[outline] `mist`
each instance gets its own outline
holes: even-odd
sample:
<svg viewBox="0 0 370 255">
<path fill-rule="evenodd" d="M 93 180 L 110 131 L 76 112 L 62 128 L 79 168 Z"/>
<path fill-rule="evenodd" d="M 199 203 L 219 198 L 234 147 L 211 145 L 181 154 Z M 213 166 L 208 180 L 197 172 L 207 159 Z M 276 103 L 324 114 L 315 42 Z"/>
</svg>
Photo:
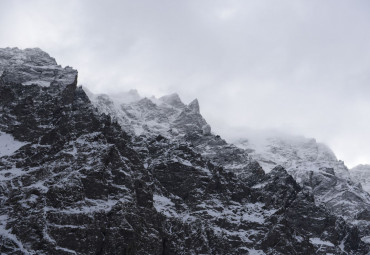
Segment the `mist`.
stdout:
<svg viewBox="0 0 370 255">
<path fill-rule="evenodd" d="M 114 94 L 136 88 L 143 96 L 159 96 L 177 92 L 186 104 L 195 98 L 200 100 L 201 112 L 215 132 L 227 137 L 236 133 L 246 137 L 252 133 L 247 130 L 269 130 L 314 138 L 329 145 L 338 157 L 351 167 L 360 163 L 370 163 L 370 123 L 367 118 L 370 114 L 370 52 L 369 48 L 370 42 L 370 3 L 366 1 L 186 1 L 72 1 L 58 1 L 0 1 L 0 47 L 38 47 L 49 53 L 63 66 L 69 65 L 79 70 L 79 82 L 93 92 Z"/>
</svg>

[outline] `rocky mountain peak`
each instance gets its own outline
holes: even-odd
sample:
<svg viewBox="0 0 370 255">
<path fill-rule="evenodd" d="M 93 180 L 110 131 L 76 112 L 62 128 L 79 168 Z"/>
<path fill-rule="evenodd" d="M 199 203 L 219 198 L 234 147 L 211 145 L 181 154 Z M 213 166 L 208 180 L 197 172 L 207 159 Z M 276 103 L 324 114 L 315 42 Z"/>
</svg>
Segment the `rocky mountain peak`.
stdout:
<svg viewBox="0 0 370 255">
<path fill-rule="evenodd" d="M 54 58 L 50 57 L 47 53 L 38 48 L 26 49 L 22 50 L 17 48 L 7 48 L 3 49 L 0 49 L 0 76 L 3 83 L 11 84 L 34 85 L 39 85 L 45 87 L 53 85 L 54 86 L 60 86 L 65 87 L 69 85 L 77 86 L 77 71 L 70 67 L 63 68 L 59 65 L 57 63 Z"/>
<path fill-rule="evenodd" d="M 47 53 L 38 48 L 28 48 L 23 50 L 16 48 L 2 48 L 0 51 L 0 55 L 1 59 L 0 66 L 19 65 L 26 64 L 30 64 L 36 66 L 44 66 L 57 65 L 56 61 Z"/>
<path fill-rule="evenodd" d="M 197 113 L 200 113 L 200 110 L 199 103 L 197 99 L 194 99 L 190 104 L 189 102 L 188 108 Z"/>
<path fill-rule="evenodd" d="M 0 84 L 0 207 L 0 254 L 164 254 L 343 254 L 367 254 L 370 250 L 369 229 L 366 224 L 369 218 L 369 211 L 365 206 L 361 212 L 352 210 L 361 224 L 352 224 L 345 218 L 339 217 L 323 206 L 316 206 L 311 190 L 327 187 L 336 194 L 345 193 L 348 199 L 359 199 L 347 192 L 346 182 L 331 178 L 331 169 L 318 176 L 308 174 L 308 188 L 301 187 L 288 171 L 280 166 L 265 174 L 259 163 L 251 158 L 245 150 L 228 143 L 217 135 L 210 133 L 210 128 L 193 103 L 191 107 L 183 105 L 179 98 L 173 95 L 161 100 L 144 98 L 125 103 L 105 95 L 89 95 L 90 101 L 82 88 L 68 82 L 56 86 L 66 70 L 60 67 L 47 64 L 41 67 L 32 61 L 28 64 L 11 64 L 3 66 L 7 73 L 14 72 Z M 33 82 L 36 76 L 44 82 L 52 80 L 50 85 Z M 34 74 L 33 70 L 48 70 L 54 72 Z M 35 49 L 36 56 L 43 55 Z"/>
<path fill-rule="evenodd" d="M 158 106 L 153 102 L 153 101 L 146 97 L 143 98 L 136 102 L 136 104 L 141 106 L 142 107 L 147 108 L 151 109 L 149 108 L 154 108 Z"/>
<path fill-rule="evenodd" d="M 334 153 L 329 147 L 310 138 L 290 136 L 285 134 L 273 136 L 266 134 L 265 138 L 259 133 L 259 139 L 254 139 L 253 135 L 246 139 L 240 139 L 234 143 L 241 148 L 246 149 L 251 157 L 258 161 L 264 170 L 268 172 L 276 171 L 276 166 L 281 165 L 296 181 L 302 187 L 308 188 L 315 198 L 315 203 L 322 205 L 334 213 L 343 217 L 354 224 L 359 224 L 365 229 L 370 227 L 370 222 L 362 221 L 358 221 L 356 213 L 362 215 L 370 209 L 370 197 L 368 193 L 353 181 L 356 171 L 349 171 L 343 161 L 338 160 Z M 368 177 L 359 174 L 356 176 L 363 176 L 356 182 L 364 182 Z"/>
</svg>

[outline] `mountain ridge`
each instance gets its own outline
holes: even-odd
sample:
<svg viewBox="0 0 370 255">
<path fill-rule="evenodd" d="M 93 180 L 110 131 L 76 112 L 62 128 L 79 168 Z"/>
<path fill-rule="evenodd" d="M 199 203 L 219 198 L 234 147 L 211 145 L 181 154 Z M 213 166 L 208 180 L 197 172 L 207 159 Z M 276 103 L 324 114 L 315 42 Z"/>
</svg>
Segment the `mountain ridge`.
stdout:
<svg viewBox="0 0 370 255">
<path fill-rule="evenodd" d="M 315 199 L 310 190 L 301 187 L 283 167 L 276 167 L 266 174 L 257 162 L 251 158 L 246 151 L 228 143 L 219 136 L 212 133 L 206 122 L 194 106 L 183 106 L 176 100 L 159 108 L 149 99 L 142 99 L 118 109 L 130 118 L 119 120 L 114 114 L 115 106 L 108 97 L 101 97 L 98 102 L 90 100 L 82 88 L 77 86 L 77 71 L 49 65 L 33 69 L 39 63 L 51 63 L 50 56 L 31 50 L 35 63 L 19 62 L 11 65 L 3 64 L 0 85 L 0 132 L 21 143 L 0 158 L 0 252 L 6 254 L 315 254 L 367 254 L 370 249 L 359 226 L 349 224 L 346 220 L 315 204 Z M 1 49 L 4 53 L 12 49 Z M 36 78 L 43 82 L 35 82 Z"/>
<path fill-rule="evenodd" d="M 366 219 L 370 216 L 370 195 L 352 179 L 349 171 L 343 161 L 338 160 L 332 150 L 327 146 L 321 143 L 317 143 L 315 139 L 308 139 L 303 137 L 285 136 L 280 137 L 276 136 L 266 137 L 264 141 L 259 140 L 256 144 L 247 140 L 235 140 L 234 145 L 230 145 L 218 136 L 211 134 L 210 129 L 207 136 L 202 138 L 198 135 L 190 134 L 185 130 L 176 133 L 175 137 L 171 131 L 172 127 L 162 131 L 161 135 L 174 139 L 183 139 L 192 142 L 197 151 L 215 163 L 236 174 L 242 179 L 246 180 L 252 177 L 243 168 L 256 160 L 264 170 L 268 173 L 275 167 L 281 165 L 288 171 L 301 186 L 309 189 L 314 194 L 316 205 L 322 205 L 335 214 L 346 219 L 353 224 L 358 225 L 363 233 L 365 239 L 368 240 L 370 224 Z M 197 123 L 199 118 L 203 119 L 201 115 L 188 118 L 181 117 L 181 119 L 186 119 L 186 123 Z M 120 112 L 113 110 L 109 112 L 113 118 L 121 117 Z M 101 105 L 97 96 L 93 101 L 98 110 Z M 121 103 L 122 109 L 129 108 L 132 103 Z M 178 102 L 182 103 L 177 94 L 174 96 Z M 147 131 L 150 135 L 153 129 L 149 126 Z M 142 111 L 151 111 L 149 107 Z M 161 123 L 161 118 L 157 118 L 157 122 Z M 145 121 L 136 123 L 145 125 Z M 191 135 L 196 137 L 188 139 Z M 157 102 L 154 98 L 153 105 Z M 175 129 L 178 129 L 175 122 Z M 152 112 L 154 115 L 159 113 Z"/>
</svg>

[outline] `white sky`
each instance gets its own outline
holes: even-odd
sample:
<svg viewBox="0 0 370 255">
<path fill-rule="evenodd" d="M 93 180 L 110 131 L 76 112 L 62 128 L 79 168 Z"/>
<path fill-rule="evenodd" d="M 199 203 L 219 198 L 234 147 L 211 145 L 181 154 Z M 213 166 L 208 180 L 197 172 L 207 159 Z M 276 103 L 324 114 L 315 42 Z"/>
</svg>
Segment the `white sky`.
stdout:
<svg viewBox="0 0 370 255">
<path fill-rule="evenodd" d="M 236 130 L 259 129 L 280 129 L 290 133 L 314 137 L 319 141 L 327 143 L 348 166 L 370 162 L 370 1 L 326 0 L 295 0 L 263 1 L 229 0 L 159 1 L 65 0 L 61 1 L 51 0 L 0 0 L 0 47 L 39 47 L 47 52 L 63 65 L 69 65 L 79 70 L 79 82 L 94 92 L 114 93 L 135 88 L 142 94 L 159 96 L 176 92 L 187 102 L 199 98 L 202 113 L 215 132 L 227 136 Z"/>
</svg>

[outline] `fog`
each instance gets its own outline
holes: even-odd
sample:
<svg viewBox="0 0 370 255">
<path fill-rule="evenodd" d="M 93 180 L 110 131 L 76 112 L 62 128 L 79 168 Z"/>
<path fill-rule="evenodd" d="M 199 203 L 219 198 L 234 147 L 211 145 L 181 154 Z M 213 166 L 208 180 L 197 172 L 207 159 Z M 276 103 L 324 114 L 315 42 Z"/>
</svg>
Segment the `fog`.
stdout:
<svg viewBox="0 0 370 255">
<path fill-rule="evenodd" d="M 144 96 L 159 96 L 177 92 L 186 103 L 195 98 L 199 98 L 202 114 L 216 132 L 226 137 L 235 133 L 249 135 L 248 130 L 273 130 L 314 138 L 329 145 L 339 158 L 351 167 L 360 163 L 370 163 L 370 49 L 370 2 L 333 0 L 323 1 L 266 1 L 262 0 L 250 1 L 111 1 L 76 0 L 54 1 L 17 0 L 11 1 L 0 0 L 0 47 L 38 47 L 49 53 L 62 65 L 69 65 L 79 70 L 79 82 L 95 93 L 116 93 L 136 88 Z"/>
</svg>

